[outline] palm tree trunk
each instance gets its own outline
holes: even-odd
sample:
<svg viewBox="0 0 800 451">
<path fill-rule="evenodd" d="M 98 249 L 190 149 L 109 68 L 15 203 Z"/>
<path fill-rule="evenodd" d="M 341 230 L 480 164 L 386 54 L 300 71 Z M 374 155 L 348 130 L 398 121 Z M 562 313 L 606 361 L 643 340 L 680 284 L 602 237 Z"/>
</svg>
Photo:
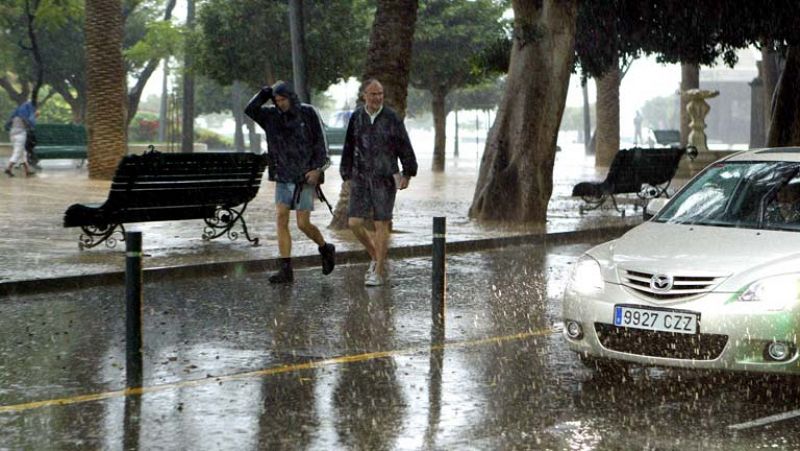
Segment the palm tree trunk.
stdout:
<svg viewBox="0 0 800 451">
<path fill-rule="evenodd" d="M 89 178 L 108 179 L 112 178 L 119 161 L 126 153 L 126 106 L 127 102 L 126 81 L 122 52 L 123 26 L 121 0 L 86 0 L 85 14 L 87 85 L 87 128 L 89 137 L 88 150 Z"/>
</svg>

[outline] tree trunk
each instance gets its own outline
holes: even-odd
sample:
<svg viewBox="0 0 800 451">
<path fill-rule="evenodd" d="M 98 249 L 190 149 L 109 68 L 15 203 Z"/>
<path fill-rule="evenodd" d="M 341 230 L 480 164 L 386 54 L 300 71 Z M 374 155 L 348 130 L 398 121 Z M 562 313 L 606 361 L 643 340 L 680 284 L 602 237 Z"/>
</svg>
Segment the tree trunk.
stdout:
<svg viewBox="0 0 800 451">
<path fill-rule="evenodd" d="M 310 103 L 310 92 L 308 88 L 307 75 L 305 40 L 303 5 L 303 0 L 289 0 L 288 11 L 289 18 L 292 61 L 293 83 L 294 89 L 302 103 Z"/>
<path fill-rule="evenodd" d="M 159 119 L 158 142 L 162 143 L 166 142 L 168 115 L 168 97 L 169 61 L 168 63 L 169 58 L 165 58 L 163 61 L 162 87 L 159 111 Z"/>
<path fill-rule="evenodd" d="M 183 79 L 182 131 L 181 148 L 181 153 L 191 153 L 194 149 L 194 121 L 195 117 L 194 98 L 195 89 L 194 58 L 191 47 L 187 41 L 185 49 Z M 195 29 L 195 0 L 187 0 L 187 15 L 186 26 L 190 33 Z"/>
<path fill-rule="evenodd" d="M 350 190 L 350 184 L 348 180 L 342 183 L 339 199 L 334 209 L 333 217 L 328 227 L 335 230 L 342 230 L 348 228 L 348 214 L 347 216 Z"/>
<path fill-rule="evenodd" d="M 26 82 L 17 80 L 20 82 L 20 90 L 16 89 L 14 85 L 5 75 L 0 78 L 0 85 L 6 92 L 9 97 L 14 103 L 16 105 L 20 105 L 30 99 L 30 84 Z"/>
<path fill-rule="evenodd" d="M 85 11 L 87 90 L 88 169 L 90 178 L 111 179 L 120 160 L 126 153 L 126 80 L 122 52 L 123 28 L 121 0 L 86 0 Z"/>
<path fill-rule="evenodd" d="M 446 131 L 446 120 L 447 112 L 445 104 L 447 92 L 441 89 L 431 90 L 432 98 L 432 111 L 434 126 L 434 143 L 432 171 L 444 171 L 445 167 Z"/>
<path fill-rule="evenodd" d="M 690 89 L 695 89 L 699 88 L 699 73 L 700 69 L 698 65 L 692 64 L 681 64 L 681 80 L 680 89 L 682 92 Z M 679 110 L 680 118 L 680 127 L 681 145 L 686 146 L 690 129 L 689 128 L 690 119 L 687 110 L 687 101 L 684 95 L 680 95 L 680 106 Z"/>
<path fill-rule="evenodd" d="M 596 81 L 597 90 L 596 95 L 596 129 L 595 166 L 608 167 L 620 147 L 619 91 L 621 76 L 621 71 L 615 67 Z"/>
<path fill-rule="evenodd" d="M 33 56 L 35 80 L 31 95 L 31 101 L 34 106 L 38 106 L 38 94 L 44 83 L 44 67 L 41 54 L 38 43 L 38 39 L 34 27 L 34 22 L 40 5 L 38 1 L 31 5 L 30 0 L 26 0 L 24 4 L 28 36 L 30 43 L 30 50 Z"/>
<path fill-rule="evenodd" d="M 763 113 L 765 134 L 768 135 L 771 121 L 775 98 L 776 87 L 781 73 L 781 59 L 780 54 L 764 46 L 761 51 L 762 57 L 763 104 Z"/>
<path fill-rule="evenodd" d="M 544 0 L 537 2 L 514 0 L 513 4 L 514 14 L 514 36 L 505 91 L 494 122 L 488 136 L 472 205 L 469 212 L 470 217 L 485 220 L 545 223 L 547 214 L 547 207 L 552 191 L 552 175 L 555 158 L 557 135 L 565 104 L 574 50 L 577 0 Z"/>
<path fill-rule="evenodd" d="M 583 138 L 585 155 L 594 155 L 594 148 L 591 144 L 591 138 L 592 134 L 590 104 L 588 90 L 588 78 L 583 76 L 582 81 L 583 113 Z"/>
<path fill-rule="evenodd" d="M 772 122 L 769 130 L 768 143 L 769 147 L 786 146 L 800 146 L 800 49 L 796 46 L 789 46 L 786 57 L 785 66 L 777 84 L 775 98 L 775 106 L 772 117 Z"/>
<path fill-rule="evenodd" d="M 232 85 L 231 94 L 232 110 L 235 123 L 234 138 L 234 149 L 238 152 L 244 152 L 244 136 L 242 131 L 242 127 L 244 123 L 244 115 L 243 111 L 244 107 L 244 102 L 243 98 L 244 94 L 244 88 L 241 81 L 234 81 Z"/>
<path fill-rule="evenodd" d="M 372 29 L 370 35 L 370 41 L 364 73 L 364 79 L 371 78 L 379 79 L 384 88 L 384 103 L 396 111 L 401 118 L 405 117 L 407 95 L 412 52 L 413 36 L 417 16 L 418 0 L 378 0 Z M 334 212 L 334 216 L 328 227 L 337 230 L 347 228 L 347 206 L 349 202 L 349 182 L 344 182 Z"/>
<path fill-rule="evenodd" d="M 244 116 L 244 122 L 248 130 L 249 146 L 249 151 L 253 153 L 259 154 L 261 153 L 260 140 L 260 136 L 257 131 L 255 122 L 247 116 Z"/>
<path fill-rule="evenodd" d="M 392 108 L 403 118 L 406 110 L 406 102 L 412 53 L 413 37 L 417 16 L 418 0 L 378 0 L 373 26 L 370 35 L 370 42 L 364 74 L 364 79 L 371 78 L 376 78 L 382 83 L 385 95 L 384 99 L 386 104 Z"/>
<path fill-rule="evenodd" d="M 130 91 L 128 95 L 128 127 L 137 113 L 143 91 L 149 79 L 161 63 L 161 59 L 156 58 L 148 61 L 136 80 L 134 86 Z M 171 21 L 171 16 L 176 4 L 176 0 L 169 0 L 165 8 L 163 21 Z M 160 126 L 159 133 L 160 138 L 159 141 L 163 142 L 164 133 Z M 165 78 L 168 76 L 165 68 Z M 165 59 L 164 67 L 167 64 Z"/>
</svg>

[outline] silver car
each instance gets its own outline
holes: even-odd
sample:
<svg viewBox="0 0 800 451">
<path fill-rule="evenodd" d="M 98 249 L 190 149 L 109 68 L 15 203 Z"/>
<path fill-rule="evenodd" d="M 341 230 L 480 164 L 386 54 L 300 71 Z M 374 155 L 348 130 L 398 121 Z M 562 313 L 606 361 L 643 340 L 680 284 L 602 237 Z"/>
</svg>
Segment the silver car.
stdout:
<svg viewBox="0 0 800 451">
<path fill-rule="evenodd" d="M 608 367 L 623 363 L 689 368 L 774 373 L 800 373 L 797 336 L 800 329 L 800 148 L 772 148 L 741 152 L 708 166 L 670 199 L 654 199 L 646 209 L 656 215 L 619 238 L 592 248 L 574 264 L 563 302 L 564 335 L 570 348 L 592 366 Z"/>
</svg>

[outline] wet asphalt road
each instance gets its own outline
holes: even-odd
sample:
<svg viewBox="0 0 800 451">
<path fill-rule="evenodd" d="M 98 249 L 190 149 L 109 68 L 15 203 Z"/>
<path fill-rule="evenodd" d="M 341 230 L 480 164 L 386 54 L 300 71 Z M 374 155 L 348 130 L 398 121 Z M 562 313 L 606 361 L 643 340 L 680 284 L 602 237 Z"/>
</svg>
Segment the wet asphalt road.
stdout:
<svg viewBox="0 0 800 451">
<path fill-rule="evenodd" d="M 560 318 L 560 299 L 571 262 L 591 244 L 525 247 L 449 256 L 447 326 L 443 342 L 430 329 L 430 259 L 394 261 L 391 288 L 363 288 L 364 265 L 340 267 L 326 279 L 317 269 L 297 271 L 293 286 L 270 287 L 265 273 L 145 285 L 145 387 L 142 395 L 125 396 L 124 287 L 108 287 L 64 293 L 10 298 L 0 301 L 0 449 L 137 449 L 222 450 L 273 449 L 550 449 L 554 450 L 701 449 L 705 450 L 800 449 L 799 418 L 738 432 L 728 426 L 800 408 L 800 384 L 788 379 L 769 379 L 636 368 L 624 379 L 604 379 L 581 365 L 552 327 Z"/>
</svg>

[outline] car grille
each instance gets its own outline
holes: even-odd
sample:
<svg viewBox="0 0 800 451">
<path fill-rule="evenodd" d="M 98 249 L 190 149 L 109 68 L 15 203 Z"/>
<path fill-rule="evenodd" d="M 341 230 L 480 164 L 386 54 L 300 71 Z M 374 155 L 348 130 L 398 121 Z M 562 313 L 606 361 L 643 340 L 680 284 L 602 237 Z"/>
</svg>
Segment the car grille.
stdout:
<svg viewBox="0 0 800 451">
<path fill-rule="evenodd" d="M 677 275 L 673 276 L 673 283 L 671 288 L 667 291 L 659 291 L 653 290 L 650 286 L 650 281 L 657 274 L 630 270 L 623 270 L 621 276 L 622 284 L 636 293 L 651 299 L 658 300 L 672 300 L 700 295 L 711 291 L 718 283 L 722 281 L 723 277 L 705 276 L 697 276 Z"/>
<path fill-rule="evenodd" d="M 650 331 L 620 327 L 602 323 L 595 323 L 595 330 L 602 346 L 610 350 L 645 356 L 691 360 L 714 360 L 721 354 L 728 340 L 728 335 L 706 334 L 683 334 L 670 332 Z"/>
</svg>

